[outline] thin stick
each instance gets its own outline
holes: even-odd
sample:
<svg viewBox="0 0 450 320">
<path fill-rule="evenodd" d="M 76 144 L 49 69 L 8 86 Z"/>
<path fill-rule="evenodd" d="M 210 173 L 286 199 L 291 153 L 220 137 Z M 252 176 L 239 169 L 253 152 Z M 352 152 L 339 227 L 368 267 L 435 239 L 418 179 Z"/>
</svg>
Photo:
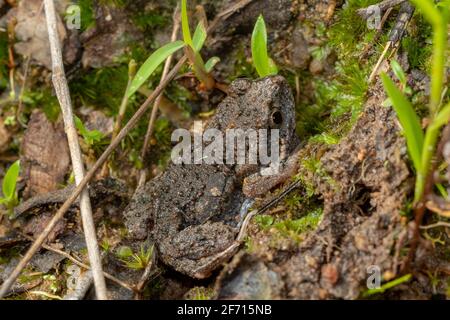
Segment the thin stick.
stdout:
<svg viewBox="0 0 450 320">
<path fill-rule="evenodd" d="M 153 133 L 154 125 L 159 109 L 163 94 L 162 92 L 156 99 L 153 106 L 147 130 L 143 146 L 141 152 L 141 160 L 144 161 L 146 155 L 150 148 L 150 139 Z M 174 11 L 173 18 L 173 27 L 171 37 L 171 42 L 174 42 L 176 40 L 180 24 L 179 5 L 177 5 Z M 160 82 L 166 78 L 170 68 L 173 59 L 173 55 L 171 55 L 166 59 Z M 146 170 L 142 169 L 140 173 L 138 184 L 138 188 L 144 185 L 146 178 Z"/>
<path fill-rule="evenodd" d="M 91 270 L 90 266 L 85 264 L 74 257 L 68 253 L 62 250 L 55 248 L 50 245 L 43 244 L 42 247 L 47 250 L 54 252 L 66 258 L 71 261 L 78 266 L 87 270 Z M 103 272 L 104 276 L 119 285 L 129 290 L 134 292 L 135 290 L 133 287 L 117 278 L 106 272 Z M 34 241 L 34 239 L 24 234 L 21 234 L 23 237 L 31 241 Z"/>
<path fill-rule="evenodd" d="M 76 184 L 79 184 L 84 177 L 85 172 L 80 148 L 78 139 L 78 135 L 75 127 L 70 94 L 64 70 L 61 46 L 57 29 L 56 14 L 53 0 L 45 0 L 44 2 L 49 39 L 51 51 L 52 67 L 52 78 L 55 89 L 62 111 L 71 157 Z M 100 254 L 99 249 L 88 190 L 84 189 L 81 193 L 80 200 L 80 209 L 84 234 L 88 251 L 88 255 L 92 271 L 97 298 L 100 300 L 108 300 L 105 280 L 103 274 Z"/>
</svg>

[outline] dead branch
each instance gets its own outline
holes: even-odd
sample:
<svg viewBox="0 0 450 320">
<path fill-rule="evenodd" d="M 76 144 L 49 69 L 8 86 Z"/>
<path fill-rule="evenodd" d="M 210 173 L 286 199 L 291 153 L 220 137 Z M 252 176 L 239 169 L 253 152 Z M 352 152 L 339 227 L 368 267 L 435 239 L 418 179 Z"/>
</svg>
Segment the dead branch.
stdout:
<svg viewBox="0 0 450 320">
<path fill-rule="evenodd" d="M 74 257 L 70 254 L 62 250 L 55 248 L 51 245 L 43 244 L 42 247 L 47 250 L 51 251 L 60 255 L 66 258 L 75 264 L 82 268 L 87 270 L 91 270 L 90 266 L 85 264 Z M 133 287 L 117 278 L 106 272 L 103 272 L 103 275 L 110 280 L 123 287 L 129 290 L 134 292 L 135 290 Z M 33 241 L 35 240 L 33 238 L 22 233 L 21 232 L 21 236 L 22 236 L 28 240 Z"/>
<path fill-rule="evenodd" d="M 406 2 L 401 6 L 399 14 L 395 25 L 391 31 L 389 35 L 389 39 L 381 55 L 371 73 L 369 77 L 369 83 L 371 83 L 374 79 L 378 73 L 380 67 L 385 60 L 390 49 L 394 48 L 393 53 L 392 51 L 391 56 L 398 48 L 397 44 L 400 42 L 409 23 L 413 15 L 414 11 L 414 7 L 410 3 Z"/>
<path fill-rule="evenodd" d="M 84 176 L 84 167 L 78 139 L 78 135 L 75 127 L 70 94 L 64 70 L 61 46 L 57 29 L 56 14 L 53 0 L 45 0 L 44 2 L 49 39 L 51 51 L 52 65 L 52 76 L 55 89 L 62 111 L 72 162 L 76 184 L 80 183 Z M 103 274 L 98 244 L 94 222 L 92 215 L 92 209 L 88 191 L 85 189 L 81 191 L 80 202 L 80 210 L 90 264 L 91 264 L 97 298 L 101 300 L 107 300 L 107 295 L 106 286 Z"/>
</svg>

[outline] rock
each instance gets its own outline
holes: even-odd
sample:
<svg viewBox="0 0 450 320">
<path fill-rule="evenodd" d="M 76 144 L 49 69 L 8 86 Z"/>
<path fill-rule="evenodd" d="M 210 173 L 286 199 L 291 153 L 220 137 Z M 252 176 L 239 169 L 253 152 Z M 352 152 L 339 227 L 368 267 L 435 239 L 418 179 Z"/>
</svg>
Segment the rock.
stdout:
<svg viewBox="0 0 450 320">
<path fill-rule="evenodd" d="M 292 46 L 293 46 L 291 54 L 291 61 L 293 66 L 301 70 L 306 69 L 311 59 L 311 56 L 308 49 L 309 48 L 308 43 L 303 35 L 301 28 L 296 28 L 293 33 L 292 38 Z"/>
</svg>

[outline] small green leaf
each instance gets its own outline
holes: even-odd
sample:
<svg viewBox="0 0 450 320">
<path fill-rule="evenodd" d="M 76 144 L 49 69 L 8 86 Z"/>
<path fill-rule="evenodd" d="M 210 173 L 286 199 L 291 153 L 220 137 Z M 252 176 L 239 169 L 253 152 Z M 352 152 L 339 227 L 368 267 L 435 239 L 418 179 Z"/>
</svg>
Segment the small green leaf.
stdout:
<svg viewBox="0 0 450 320">
<path fill-rule="evenodd" d="M 432 126 L 435 128 L 439 128 L 448 123 L 450 119 L 450 103 L 443 107 L 439 112 L 430 126 Z"/>
<path fill-rule="evenodd" d="M 271 60 L 268 55 L 267 48 L 267 33 L 265 23 L 262 15 L 260 15 L 257 20 L 254 27 L 252 35 L 251 42 L 252 53 L 253 63 L 260 77 L 263 77 L 277 73 L 277 69 L 275 65 Z"/>
<path fill-rule="evenodd" d="M 174 41 L 176 42 L 169 43 L 156 50 L 144 63 L 137 72 L 131 84 L 127 94 L 128 98 L 132 96 L 144 83 L 151 75 L 160 64 L 172 54 L 186 45 L 181 41 Z"/>
<path fill-rule="evenodd" d="M 205 64 L 205 69 L 208 73 L 212 71 L 215 65 L 219 62 L 220 62 L 220 58 L 215 56 L 213 57 L 211 57 Z"/>
<path fill-rule="evenodd" d="M 184 42 L 185 44 L 190 46 L 193 47 L 193 43 L 190 32 L 188 17 L 187 12 L 187 0 L 182 0 L 181 3 L 181 14 L 182 30 Z"/>
<path fill-rule="evenodd" d="M 405 85 L 407 81 L 406 76 L 402 68 L 399 63 L 395 60 L 392 60 L 391 63 L 391 67 L 395 75 L 402 84 Z"/>
<path fill-rule="evenodd" d="M 87 130 L 81 120 L 76 116 L 74 117 L 75 121 L 75 125 L 77 129 L 85 141 L 88 145 L 93 145 L 97 142 L 100 142 L 104 137 L 103 133 L 97 130 Z"/>
<path fill-rule="evenodd" d="M 194 51 L 199 52 L 202 48 L 207 37 L 207 33 L 203 22 L 201 22 L 197 25 L 193 38 L 193 47 Z"/>
<path fill-rule="evenodd" d="M 7 171 L 4 177 L 2 186 L 2 190 L 4 197 L 7 201 L 13 199 L 15 196 L 17 180 L 19 175 L 20 169 L 20 161 L 18 160 L 12 164 Z"/>
<path fill-rule="evenodd" d="M 421 159 L 424 141 L 424 137 L 422 129 L 420 125 L 419 119 L 411 104 L 393 82 L 385 73 L 381 75 L 384 87 L 393 103 L 393 107 L 396 112 L 405 135 L 407 143 L 408 150 L 417 172 L 421 170 Z"/>
<path fill-rule="evenodd" d="M 269 58 L 269 73 L 270 75 L 277 74 L 278 72 L 277 66 L 276 65 L 274 61 L 272 60 L 274 59 Z"/>
</svg>

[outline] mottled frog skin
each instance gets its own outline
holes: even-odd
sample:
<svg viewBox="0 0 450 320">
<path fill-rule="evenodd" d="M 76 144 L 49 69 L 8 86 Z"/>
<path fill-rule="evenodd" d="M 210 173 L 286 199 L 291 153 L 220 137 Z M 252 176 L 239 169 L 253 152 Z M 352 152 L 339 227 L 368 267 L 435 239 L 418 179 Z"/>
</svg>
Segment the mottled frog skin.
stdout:
<svg viewBox="0 0 450 320">
<path fill-rule="evenodd" d="M 187 164 L 179 165 L 171 163 L 163 174 L 151 180 L 135 194 L 125 213 L 125 222 L 128 229 L 130 239 L 137 240 L 149 239 L 154 242 L 158 251 L 158 257 L 167 265 L 182 273 L 195 278 L 206 278 L 220 265 L 213 257 L 229 247 L 234 241 L 239 230 L 238 225 L 241 219 L 239 212 L 244 199 L 259 193 L 263 194 L 274 185 L 265 182 L 264 187 L 248 188 L 253 194 L 243 194 L 243 185 L 246 178 L 255 177 L 262 168 L 261 165 L 227 165 Z M 250 129 L 279 129 L 281 160 L 286 159 L 299 142 L 295 134 L 295 107 L 292 93 L 285 79 L 279 75 L 256 80 L 239 79 L 230 84 L 228 96 L 220 103 L 216 112 L 205 128 L 215 128 L 224 133 L 230 128 Z"/>
</svg>

